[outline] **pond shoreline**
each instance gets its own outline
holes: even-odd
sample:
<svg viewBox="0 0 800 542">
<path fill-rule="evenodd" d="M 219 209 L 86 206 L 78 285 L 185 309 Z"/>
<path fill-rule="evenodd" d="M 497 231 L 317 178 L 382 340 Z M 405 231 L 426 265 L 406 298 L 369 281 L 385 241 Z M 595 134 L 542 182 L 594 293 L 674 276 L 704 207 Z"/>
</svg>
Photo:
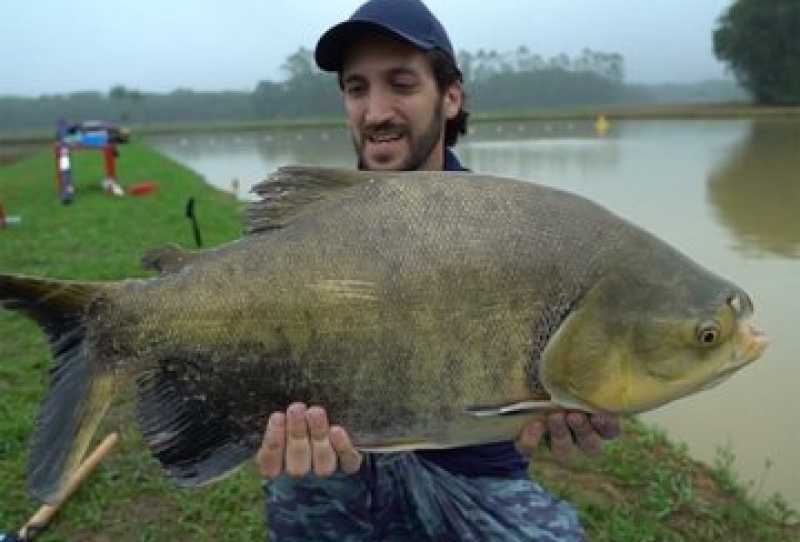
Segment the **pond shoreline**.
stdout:
<svg viewBox="0 0 800 542">
<path fill-rule="evenodd" d="M 476 123 L 506 121 L 563 121 L 594 120 L 601 114 L 609 120 L 693 120 L 780 118 L 791 119 L 800 118 L 800 106 L 760 106 L 743 103 L 715 103 L 711 104 L 678 104 L 589 106 L 482 113 L 473 113 L 470 117 L 470 122 Z M 328 118 L 286 119 L 255 121 L 159 123 L 142 125 L 136 124 L 130 126 L 134 136 L 204 132 L 238 132 L 345 127 L 344 116 Z M 0 133 L 0 145 L 13 144 L 38 144 L 52 141 L 54 130 L 39 129 L 24 133 Z"/>
</svg>

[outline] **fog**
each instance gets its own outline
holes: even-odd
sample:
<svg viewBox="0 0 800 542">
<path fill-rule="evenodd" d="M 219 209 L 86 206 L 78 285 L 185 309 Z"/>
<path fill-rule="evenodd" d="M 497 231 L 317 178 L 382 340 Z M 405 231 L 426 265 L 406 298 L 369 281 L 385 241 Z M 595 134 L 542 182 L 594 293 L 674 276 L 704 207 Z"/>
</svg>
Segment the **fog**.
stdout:
<svg viewBox="0 0 800 542">
<path fill-rule="evenodd" d="M 320 35 L 330 26 L 348 17 L 361 3 L 357 0 L 331 0 L 307 2 L 284 0 L 173 0 L 169 2 L 146 0 L 110 2 L 95 0 L 40 0 L 36 2 L 5 2 L 0 11 L 0 95 L 32 96 L 81 90 L 107 90 L 116 83 L 149 91 L 166 92 L 180 87 L 198 90 L 252 90 L 260 79 L 282 79 L 281 65 L 286 57 L 302 45 L 312 49 Z M 585 48 L 623 54 L 628 83 L 692 82 L 728 77 L 722 64 L 713 57 L 711 35 L 718 17 L 732 1 L 728 0 L 460 0 L 428 0 L 427 4 L 446 26 L 456 49 L 508 51 L 523 45 L 546 58 L 563 52 L 573 56 Z"/>
</svg>

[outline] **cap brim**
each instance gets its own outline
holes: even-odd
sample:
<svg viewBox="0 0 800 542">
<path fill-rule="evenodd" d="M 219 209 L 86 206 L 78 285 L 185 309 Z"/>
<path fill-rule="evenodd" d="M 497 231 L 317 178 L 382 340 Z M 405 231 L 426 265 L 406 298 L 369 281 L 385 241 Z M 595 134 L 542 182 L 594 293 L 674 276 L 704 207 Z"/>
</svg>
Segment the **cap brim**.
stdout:
<svg viewBox="0 0 800 542">
<path fill-rule="evenodd" d="M 369 21 L 350 20 L 338 24 L 331 28 L 319 39 L 315 51 L 315 60 L 321 70 L 333 72 L 338 72 L 342 70 L 345 54 L 352 44 L 368 32 L 373 32 L 383 34 L 393 38 L 405 41 L 425 51 L 435 48 L 430 44 L 419 40 L 385 25 Z"/>
</svg>

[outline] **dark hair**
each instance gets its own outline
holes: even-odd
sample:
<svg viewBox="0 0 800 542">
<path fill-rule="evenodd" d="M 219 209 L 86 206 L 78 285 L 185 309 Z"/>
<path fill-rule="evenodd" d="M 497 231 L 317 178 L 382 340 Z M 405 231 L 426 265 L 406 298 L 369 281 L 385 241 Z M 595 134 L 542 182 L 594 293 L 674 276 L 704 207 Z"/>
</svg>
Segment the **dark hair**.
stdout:
<svg viewBox="0 0 800 542">
<path fill-rule="evenodd" d="M 439 91 L 442 95 L 453 84 L 462 81 L 462 75 L 450 57 L 439 49 L 434 49 L 426 53 L 430 61 L 434 77 Z M 465 108 L 467 97 L 465 92 L 464 94 L 460 110 L 454 118 L 447 120 L 445 128 L 444 142 L 447 147 L 451 147 L 455 145 L 460 135 L 466 134 L 467 130 L 469 113 Z"/>
<path fill-rule="evenodd" d="M 430 61 L 433 74 L 438 89 L 441 95 L 453 84 L 462 81 L 462 74 L 448 55 L 438 49 L 434 49 L 425 53 Z M 467 130 L 469 113 L 465 108 L 467 97 L 464 92 L 460 110 L 454 118 L 447 120 L 445 127 L 444 142 L 446 147 L 451 147 L 455 145 L 460 135 L 466 134 Z M 342 71 L 336 73 L 340 89 L 344 89 L 344 83 L 342 79 Z"/>
</svg>

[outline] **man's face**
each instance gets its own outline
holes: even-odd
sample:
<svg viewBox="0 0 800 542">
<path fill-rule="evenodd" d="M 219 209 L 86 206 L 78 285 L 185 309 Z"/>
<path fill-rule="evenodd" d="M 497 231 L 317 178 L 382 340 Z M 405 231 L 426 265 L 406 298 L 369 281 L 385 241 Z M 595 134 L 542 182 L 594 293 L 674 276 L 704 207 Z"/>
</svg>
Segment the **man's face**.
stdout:
<svg viewBox="0 0 800 542">
<path fill-rule="evenodd" d="M 439 92 L 427 55 L 410 45 L 380 36 L 374 35 L 361 40 L 348 51 L 341 75 L 343 98 L 360 167 L 371 170 L 435 170 L 443 168 L 444 130 L 446 120 L 455 117 L 461 106 L 462 95 L 460 85 L 454 85 L 443 93 Z"/>
</svg>

